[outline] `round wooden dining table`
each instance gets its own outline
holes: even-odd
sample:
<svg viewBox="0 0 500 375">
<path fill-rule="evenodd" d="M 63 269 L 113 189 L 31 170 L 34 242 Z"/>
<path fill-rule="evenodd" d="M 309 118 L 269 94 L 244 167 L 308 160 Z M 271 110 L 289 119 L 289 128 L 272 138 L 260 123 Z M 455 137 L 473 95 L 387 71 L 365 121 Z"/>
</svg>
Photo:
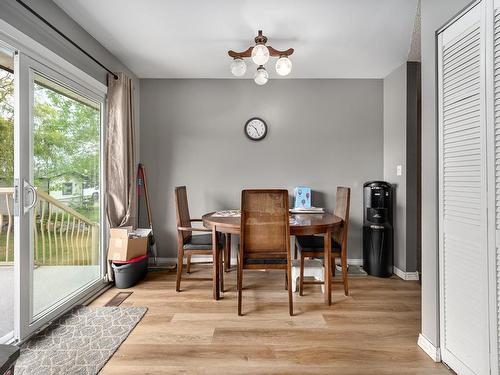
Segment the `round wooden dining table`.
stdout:
<svg viewBox="0 0 500 375">
<path fill-rule="evenodd" d="M 331 234 L 342 226 L 343 220 L 339 217 L 329 212 L 317 213 L 290 214 L 290 235 L 311 235 L 324 234 L 324 270 L 331 270 L 331 244 L 332 238 Z M 220 216 L 215 212 L 211 212 L 202 216 L 203 225 L 207 228 L 211 229 L 215 226 L 217 232 L 225 233 L 224 256 L 224 269 L 227 273 L 230 268 L 231 240 L 231 235 L 235 234 L 240 235 L 240 216 Z M 325 272 L 325 290 L 324 297 L 326 305 L 331 305 L 331 272 Z"/>
</svg>

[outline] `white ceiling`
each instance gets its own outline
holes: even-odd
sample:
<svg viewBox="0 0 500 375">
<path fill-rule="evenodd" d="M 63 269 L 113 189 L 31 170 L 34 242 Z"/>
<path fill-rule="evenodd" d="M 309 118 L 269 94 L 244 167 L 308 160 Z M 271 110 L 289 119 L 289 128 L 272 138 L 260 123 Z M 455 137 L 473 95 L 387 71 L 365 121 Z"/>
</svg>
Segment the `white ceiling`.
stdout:
<svg viewBox="0 0 500 375">
<path fill-rule="evenodd" d="M 296 48 L 291 58 L 294 66 L 290 78 L 382 78 L 406 60 L 408 55 L 418 0 L 140 0 L 53 0 L 68 14 L 137 75 L 141 78 L 227 78 L 232 77 L 229 71 L 230 58 L 227 54 L 228 49 L 244 50 L 252 43 L 258 29 L 262 29 L 269 39 L 268 44 L 278 49 Z M 256 67 L 250 60 L 246 78 L 252 78 Z M 267 66 L 272 78 L 278 76 L 269 62 Z"/>
</svg>

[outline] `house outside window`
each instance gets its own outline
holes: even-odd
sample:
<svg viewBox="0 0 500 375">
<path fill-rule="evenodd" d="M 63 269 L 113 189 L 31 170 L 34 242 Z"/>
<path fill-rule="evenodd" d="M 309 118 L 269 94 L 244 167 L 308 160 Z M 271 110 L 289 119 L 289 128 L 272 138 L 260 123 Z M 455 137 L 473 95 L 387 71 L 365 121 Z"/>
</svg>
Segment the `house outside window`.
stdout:
<svg viewBox="0 0 500 375">
<path fill-rule="evenodd" d="M 73 193 L 73 183 L 71 182 L 66 182 L 68 183 L 63 183 L 62 190 L 62 195 L 66 196 L 68 195 L 72 195 Z"/>
</svg>

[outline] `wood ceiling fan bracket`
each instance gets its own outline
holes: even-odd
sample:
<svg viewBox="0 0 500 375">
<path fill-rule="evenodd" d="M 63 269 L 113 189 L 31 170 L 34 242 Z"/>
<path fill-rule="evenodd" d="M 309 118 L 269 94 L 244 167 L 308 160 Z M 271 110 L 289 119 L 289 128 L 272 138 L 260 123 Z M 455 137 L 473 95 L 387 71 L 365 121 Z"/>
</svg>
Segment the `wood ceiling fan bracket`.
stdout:
<svg viewBox="0 0 500 375">
<path fill-rule="evenodd" d="M 275 57 L 288 57 L 294 53 L 294 49 L 290 48 L 284 51 L 278 50 L 270 46 L 267 46 L 270 56 Z M 240 58 L 242 59 L 251 57 L 252 49 L 253 51 L 254 46 L 250 46 L 247 50 L 241 52 L 237 52 L 232 50 L 227 51 L 229 56 L 235 59 Z M 255 44 L 263 44 L 267 43 L 267 37 L 262 34 L 262 30 L 259 30 L 258 35 L 255 39 Z"/>
<path fill-rule="evenodd" d="M 283 51 L 277 50 L 270 46 L 268 46 L 268 49 L 270 53 L 270 56 L 277 57 L 287 57 L 293 54 L 294 53 L 294 49 L 293 48 L 289 48 L 289 49 Z"/>
<path fill-rule="evenodd" d="M 251 53 L 253 49 L 253 45 L 252 47 L 250 47 L 246 50 L 242 52 L 238 52 L 232 51 L 233 50 L 228 51 L 228 55 L 233 58 L 246 58 L 251 57 Z"/>
<path fill-rule="evenodd" d="M 263 35 L 262 30 L 259 30 L 258 33 L 258 35 L 254 40 L 256 44 L 266 44 L 268 39 L 267 37 Z"/>
<path fill-rule="evenodd" d="M 290 49 L 283 51 L 277 50 L 272 47 L 268 46 L 269 52 L 270 52 L 270 56 L 275 57 L 287 57 L 293 54 L 295 49 L 291 48 Z M 234 59 L 239 58 L 247 58 L 251 57 L 251 53 L 253 49 L 253 47 L 249 47 L 246 51 L 241 52 L 231 51 L 233 50 L 228 51 L 228 55 Z"/>
</svg>

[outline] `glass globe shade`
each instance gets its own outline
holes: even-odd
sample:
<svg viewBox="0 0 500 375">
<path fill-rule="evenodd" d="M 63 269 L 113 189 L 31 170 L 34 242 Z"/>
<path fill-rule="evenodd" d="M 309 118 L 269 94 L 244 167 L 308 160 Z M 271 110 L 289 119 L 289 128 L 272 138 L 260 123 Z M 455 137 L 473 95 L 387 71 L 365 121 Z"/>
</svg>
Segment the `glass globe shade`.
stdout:
<svg viewBox="0 0 500 375">
<path fill-rule="evenodd" d="M 257 71 L 254 78 L 255 83 L 259 85 L 263 85 L 267 83 L 269 78 L 268 72 L 266 70 L 263 66 L 260 66 L 257 70 Z"/>
<path fill-rule="evenodd" d="M 291 72 L 292 68 L 292 64 L 291 60 L 288 57 L 284 56 L 278 59 L 276 63 L 276 72 L 281 76 L 285 76 L 287 75 Z"/>
<path fill-rule="evenodd" d="M 256 44 L 252 50 L 251 57 L 254 63 L 258 65 L 262 65 L 266 64 L 269 59 L 269 51 L 267 47 L 263 44 Z"/>
<path fill-rule="evenodd" d="M 231 63 L 230 68 L 233 75 L 238 77 L 244 75 L 246 71 L 246 65 L 243 59 L 239 58 L 235 58 Z"/>
</svg>

